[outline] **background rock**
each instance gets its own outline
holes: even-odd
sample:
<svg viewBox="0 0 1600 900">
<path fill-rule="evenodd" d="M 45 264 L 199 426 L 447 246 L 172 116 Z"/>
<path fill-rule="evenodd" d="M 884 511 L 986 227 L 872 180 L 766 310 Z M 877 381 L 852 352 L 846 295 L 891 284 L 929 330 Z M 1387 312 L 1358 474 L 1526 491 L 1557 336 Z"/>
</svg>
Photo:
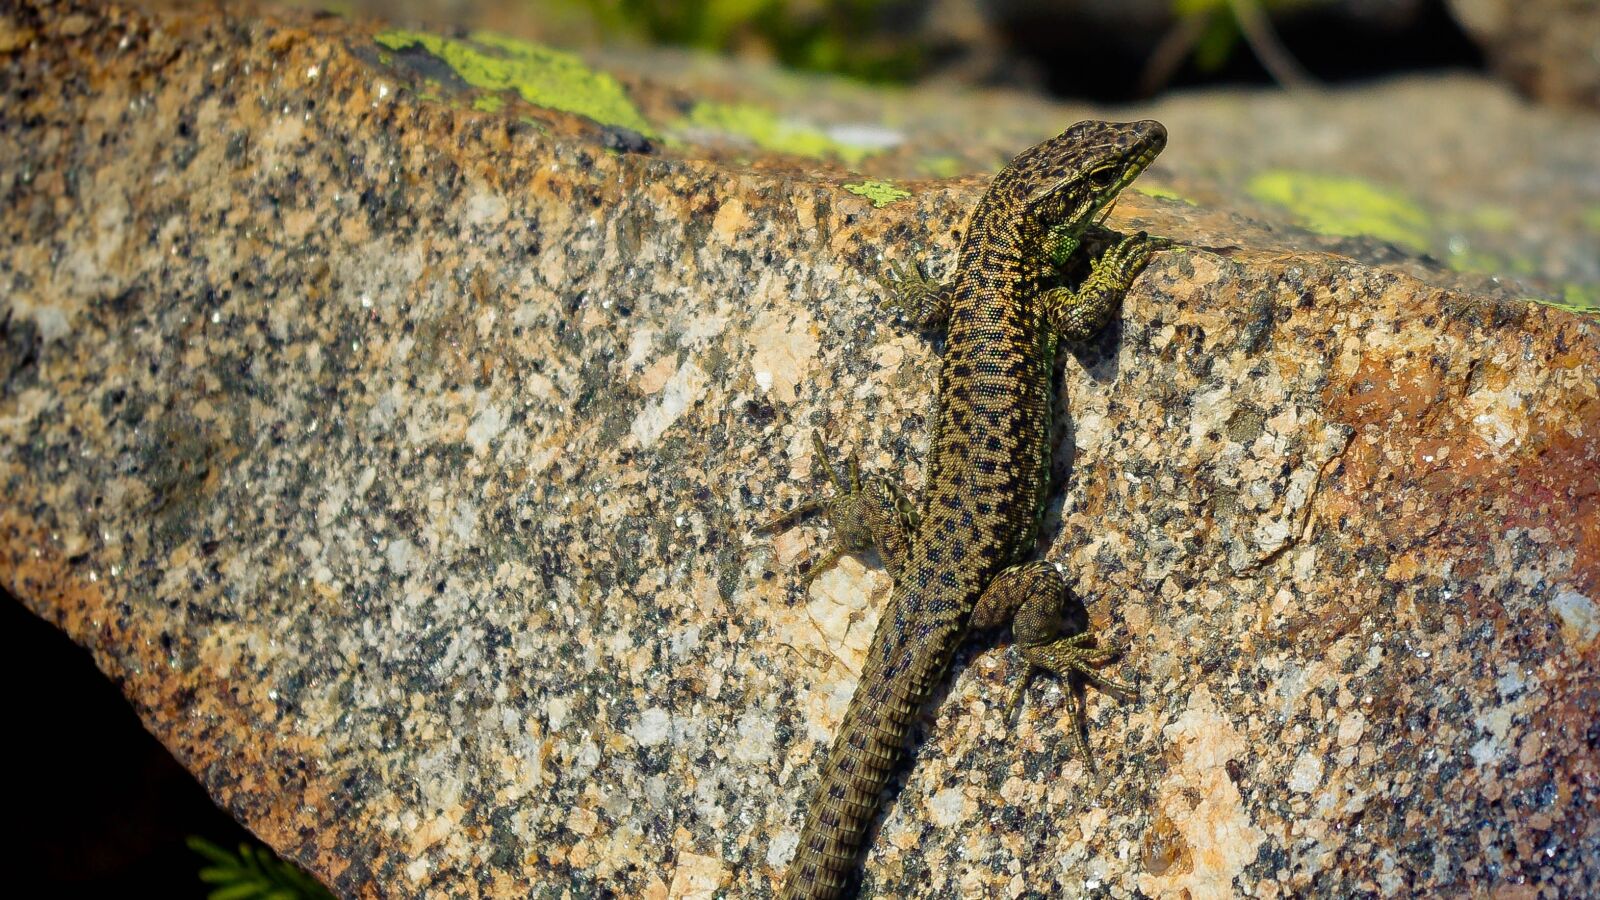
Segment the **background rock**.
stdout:
<svg viewBox="0 0 1600 900">
<path fill-rule="evenodd" d="M 1568 0 L 1530 4 L 1496 0 L 1450 0 L 1451 11 L 1465 28 L 1483 45 L 1496 69 L 1527 93 L 1543 100 L 1600 110 L 1600 6 L 1584 0 Z"/>
<path fill-rule="evenodd" d="M 812 526 L 758 538 L 752 526 L 817 489 L 810 430 L 918 486 L 938 347 L 887 318 L 871 278 L 887 259 L 923 258 L 944 272 L 983 177 L 1009 154 L 1087 114 L 1161 117 L 1175 135 L 1166 157 L 1110 221 L 1192 244 L 1151 264 L 1107 335 L 1062 357 L 1062 438 L 1044 552 L 1069 568 L 1095 625 L 1125 639 L 1138 700 L 1088 694 L 1098 779 L 1073 756 L 1061 688 L 1038 686 L 1015 726 L 996 710 L 1020 670 L 997 634 L 964 651 L 867 859 L 866 894 L 1191 896 L 1587 892 L 1599 881 L 1600 613 L 1600 325 L 1593 313 L 1600 124 L 1529 109 L 1482 81 L 1412 80 L 1307 100 L 1213 94 L 1106 112 L 995 94 L 879 93 L 660 54 L 597 68 L 531 45 L 397 31 L 328 17 L 258 18 L 19 3 L 5 13 L 1 273 L 0 583 L 85 646 L 213 796 L 276 848 L 351 896 L 767 895 L 792 851 L 807 790 L 842 712 L 889 580 L 870 560 L 846 559 L 801 593 L 797 573 L 824 535 Z M 1461 241 L 1490 260 L 1460 265 Z"/>
</svg>

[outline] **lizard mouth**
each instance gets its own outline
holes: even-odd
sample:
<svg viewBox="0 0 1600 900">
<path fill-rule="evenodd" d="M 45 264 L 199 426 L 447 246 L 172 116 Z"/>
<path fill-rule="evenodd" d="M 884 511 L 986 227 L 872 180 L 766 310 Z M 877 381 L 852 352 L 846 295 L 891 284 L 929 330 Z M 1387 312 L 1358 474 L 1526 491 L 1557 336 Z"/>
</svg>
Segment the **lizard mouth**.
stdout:
<svg viewBox="0 0 1600 900">
<path fill-rule="evenodd" d="M 1109 215 L 1123 189 L 1127 187 L 1151 164 L 1162 148 L 1164 142 L 1153 142 L 1137 155 L 1128 160 L 1111 186 L 1097 193 L 1073 219 L 1070 228 L 1074 236 L 1080 235 L 1092 225 L 1101 225 Z"/>
</svg>

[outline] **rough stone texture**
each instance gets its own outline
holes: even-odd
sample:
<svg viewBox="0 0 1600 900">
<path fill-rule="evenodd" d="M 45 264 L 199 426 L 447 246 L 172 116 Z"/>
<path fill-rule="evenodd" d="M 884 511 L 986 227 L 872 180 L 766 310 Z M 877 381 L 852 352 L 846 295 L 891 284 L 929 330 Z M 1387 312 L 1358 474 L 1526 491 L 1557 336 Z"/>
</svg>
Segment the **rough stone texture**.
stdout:
<svg viewBox="0 0 1600 900">
<path fill-rule="evenodd" d="M 1449 0 L 1451 11 L 1460 23 L 1487 52 L 1495 68 L 1529 94 L 1546 101 L 1583 106 L 1600 111 L 1600 5 L 1588 0 L 1545 0 L 1533 4 L 1511 0 Z"/>
<path fill-rule="evenodd" d="M 517 100 L 484 112 L 454 85 L 406 87 L 428 60 L 341 19 L 239 19 L 13 2 L 0 8 L 0 379 L 0 584 L 80 641 L 215 797 L 272 845 L 349 896 L 767 896 L 793 850 L 806 791 L 843 710 L 888 580 L 869 560 L 846 559 L 802 594 L 795 572 L 824 536 L 816 527 L 752 537 L 751 526 L 816 489 L 810 430 L 917 485 L 938 347 L 885 319 L 870 276 L 887 256 L 946 267 L 982 178 L 907 184 L 912 196 L 875 208 L 856 175 L 664 125 L 700 91 L 692 80 L 623 79 L 655 139 Z M 1475 105 L 1486 121 L 1523 123 L 1523 156 L 1481 157 L 1464 144 L 1394 168 L 1453 172 L 1457 202 L 1554 177 L 1561 198 L 1529 193 L 1574 223 L 1529 279 L 1588 286 L 1581 210 L 1600 194 L 1595 125 L 1524 110 L 1488 87 L 1422 81 L 1305 108 L 1205 95 L 1155 107 L 1175 138 L 1152 182 L 1192 201 L 1129 193 L 1110 222 L 1207 247 L 1163 254 L 1137 283 L 1109 334 L 1062 357 L 1062 436 L 1044 552 L 1073 571 L 1093 622 L 1130 643 L 1121 672 L 1143 686 L 1133 701 L 1088 693 L 1098 779 L 1073 756 L 1061 688 L 1038 685 L 1015 726 L 997 712 L 1019 670 L 1001 635 L 982 635 L 962 655 L 871 849 L 864 892 L 873 896 L 1585 896 L 1600 887 L 1600 517 L 1600 319 L 1539 303 L 1363 232 L 1234 191 L 1262 174 L 1249 136 L 1287 134 L 1313 172 L 1402 116 L 1372 112 L 1397 97 Z M 944 99 L 944 140 L 970 162 L 997 157 L 1084 111 L 989 95 Z M 878 97 L 877 114 L 918 134 L 937 96 Z M 921 162 L 904 146 L 858 162 L 883 177 L 907 177 Z M 837 88 L 864 117 L 874 100 Z"/>
</svg>

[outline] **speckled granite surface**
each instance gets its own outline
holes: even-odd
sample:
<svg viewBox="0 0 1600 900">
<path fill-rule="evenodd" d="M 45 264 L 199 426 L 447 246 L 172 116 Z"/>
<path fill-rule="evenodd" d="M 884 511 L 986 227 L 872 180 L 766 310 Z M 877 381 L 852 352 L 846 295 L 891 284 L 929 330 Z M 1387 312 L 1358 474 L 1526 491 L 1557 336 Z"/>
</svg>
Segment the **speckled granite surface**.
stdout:
<svg viewBox="0 0 1600 900">
<path fill-rule="evenodd" d="M 816 484 L 809 430 L 918 485 L 937 347 L 883 320 L 870 273 L 921 248 L 942 271 L 982 179 L 913 184 L 912 196 L 876 208 L 854 176 L 779 160 L 738 167 L 707 146 L 548 111 L 421 99 L 397 72 L 421 51 L 341 19 L 239 20 L 12 2 L 0 17 L 0 486 L 0 583 L 91 650 L 155 732 L 252 830 L 349 896 L 768 896 L 793 849 L 806 790 L 842 712 L 888 579 L 870 560 L 846 560 L 801 594 L 795 572 L 824 535 L 812 526 L 755 538 L 750 527 Z M 1075 572 L 1092 620 L 1131 643 L 1121 672 L 1143 685 L 1137 701 L 1088 694 L 1100 783 L 1074 758 L 1060 689 L 1038 687 L 1014 728 L 997 711 L 1019 670 L 1001 635 L 980 635 L 962 655 L 867 859 L 866 896 L 1583 896 L 1600 884 L 1600 482 L 1600 319 L 1471 288 L 1438 263 L 1347 234 L 1336 248 L 1289 224 L 1135 192 L 1112 220 L 1218 249 L 1165 254 L 1141 277 L 1109 335 L 1062 357 L 1064 424 L 1045 552 Z M 1154 181 L 1201 196 L 1207 160 L 1186 154 L 1179 128 Z M 638 76 L 624 85 L 650 124 L 676 101 Z M 1559 157 L 1585 135 L 1579 122 L 1543 144 Z"/>
</svg>

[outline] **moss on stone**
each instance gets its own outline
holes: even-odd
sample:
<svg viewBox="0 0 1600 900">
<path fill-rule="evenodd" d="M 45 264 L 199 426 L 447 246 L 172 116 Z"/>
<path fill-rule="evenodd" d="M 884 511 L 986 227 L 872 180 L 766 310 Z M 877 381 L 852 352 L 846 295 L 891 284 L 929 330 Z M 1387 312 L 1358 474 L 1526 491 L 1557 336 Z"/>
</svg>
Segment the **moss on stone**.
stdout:
<svg viewBox="0 0 1600 900">
<path fill-rule="evenodd" d="M 1384 240 L 1416 253 L 1429 250 L 1429 217 L 1421 207 L 1400 192 L 1356 178 L 1287 170 L 1268 170 L 1253 177 L 1246 185 L 1247 192 L 1257 200 L 1284 208 L 1294 214 L 1306 228 L 1323 234 L 1347 237 L 1368 236 Z"/>
<path fill-rule="evenodd" d="M 685 118 L 678 123 L 679 127 L 697 128 L 739 136 L 766 150 L 817 159 L 833 158 L 853 166 L 878 149 L 839 141 L 820 129 L 783 119 L 770 109 L 752 104 L 731 104 L 703 101 L 696 104 Z"/>
<path fill-rule="evenodd" d="M 1519 220 L 1515 211 L 1503 206 L 1492 204 L 1483 204 L 1474 207 L 1462 217 L 1462 225 L 1478 231 L 1494 233 L 1510 233 L 1517 227 Z"/>
<path fill-rule="evenodd" d="M 465 40 L 409 30 L 387 30 L 375 36 L 378 44 L 395 51 L 419 46 L 445 63 L 468 85 L 490 91 L 513 90 L 530 104 L 583 115 L 603 124 L 626 127 L 651 137 L 657 134 L 632 103 L 620 83 L 607 74 L 590 69 L 575 55 L 555 51 L 532 43 L 486 32 L 474 32 Z"/>
<path fill-rule="evenodd" d="M 1556 305 L 1574 312 L 1600 314 L 1600 285 L 1570 283 L 1564 286 L 1562 301 Z"/>
<path fill-rule="evenodd" d="M 963 173 L 962 161 L 956 157 L 945 155 L 935 155 L 922 158 L 918 162 L 918 169 L 929 176 L 937 178 L 951 178 Z"/>
<path fill-rule="evenodd" d="M 1145 184 L 1141 182 L 1133 185 L 1132 189 L 1137 192 L 1151 197 L 1179 202 L 1193 206 L 1198 206 L 1193 200 L 1166 187 L 1156 184 Z"/>
</svg>

